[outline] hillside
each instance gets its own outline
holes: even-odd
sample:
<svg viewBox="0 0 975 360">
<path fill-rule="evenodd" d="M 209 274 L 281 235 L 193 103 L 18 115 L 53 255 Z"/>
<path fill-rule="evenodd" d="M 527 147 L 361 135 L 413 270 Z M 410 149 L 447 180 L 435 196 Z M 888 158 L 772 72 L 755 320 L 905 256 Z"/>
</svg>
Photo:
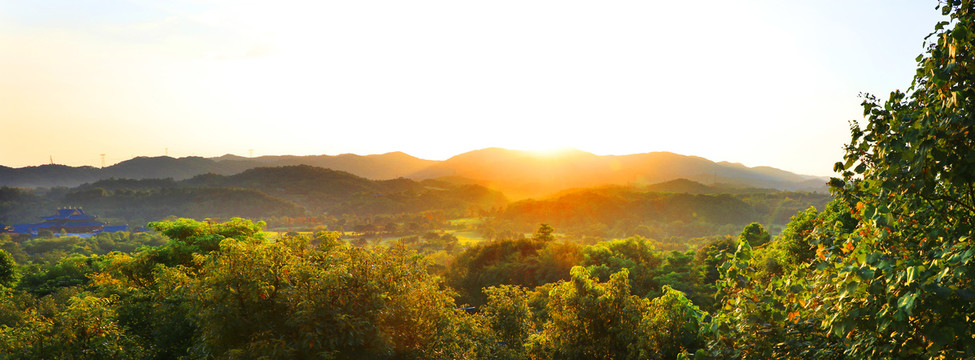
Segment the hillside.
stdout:
<svg viewBox="0 0 975 360">
<path fill-rule="evenodd" d="M 68 189 L 58 188 L 47 191 L 0 187 L 0 223 L 30 222 L 57 207 L 67 206 L 82 207 L 105 217 L 136 223 L 161 219 L 169 215 L 197 218 L 227 218 L 236 216 L 250 218 L 291 217 L 353 214 L 359 217 L 432 211 L 463 215 L 470 211 L 505 206 L 508 202 L 504 195 L 478 185 L 460 185 L 433 180 L 416 181 L 408 179 L 370 180 L 345 172 L 304 165 L 254 168 L 235 175 L 204 174 L 180 181 L 169 179 L 106 179 Z"/>
<path fill-rule="evenodd" d="M 787 192 L 764 189 L 730 189 L 722 186 L 714 187 L 683 179 L 647 186 L 610 186 L 566 191 L 550 197 L 517 201 L 506 207 L 499 217 L 515 230 L 530 229 L 540 223 L 547 223 L 560 230 L 579 235 L 620 238 L 635 235 L 658 239 L 673 237 L 683 238 L 719 234 L 734 234 L 750 222 L 758 222 L 775 229 L 788 223 L 793 215 L 812 206 L 821 210 L 832 197 L 823 193 Z"/>
</svg>

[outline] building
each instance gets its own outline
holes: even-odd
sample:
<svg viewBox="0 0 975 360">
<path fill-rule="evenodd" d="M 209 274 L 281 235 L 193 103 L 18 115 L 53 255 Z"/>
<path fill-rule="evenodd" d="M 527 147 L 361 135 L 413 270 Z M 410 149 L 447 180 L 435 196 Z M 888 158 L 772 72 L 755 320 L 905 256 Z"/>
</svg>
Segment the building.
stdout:
<svg viewBox="0 0 975 360">
<path fill-rule="evenodd" d="M 56 214 L 41 218 L 45 221 L 36 225 L 37 230 L 49 230 L 55 233 L 88 233 L 99 232 L 103 230 L 104 223 L 95 220 L 97 216 L 88 215 L 80 208 L 63 208 L 57 210 Z"/>
<path fill-rule="evenodd" d="M 82 208 L 61 208 L 53 215 L 42 217 L 43 222 L 34 224 L 19 224 L 10 226 L 10 232 L 21 234 L 30 234 L 36 236 L 41 231 L 47 230 L 55 234 L 76 235 L 84 237 L 90 236 L 102 232 L 111 232 L 126 231 L 128 226 L 105 226 L 105 224 L 96 220 L 97 216 L 89 215 L 84 212 Z"/>
</svg>

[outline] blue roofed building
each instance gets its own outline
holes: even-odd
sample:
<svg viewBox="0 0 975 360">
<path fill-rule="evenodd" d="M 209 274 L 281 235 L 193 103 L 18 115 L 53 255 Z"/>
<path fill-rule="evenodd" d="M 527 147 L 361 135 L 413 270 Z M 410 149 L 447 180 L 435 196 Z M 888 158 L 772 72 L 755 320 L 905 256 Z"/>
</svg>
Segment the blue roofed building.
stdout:
<svg viewBox="0 0 975 360">
<path fill-rule="evenodd" d="M 57 210 L 56 214 L 41 218 L 45 221 L 36 225 L 38 230 L 46 229 L 56 233 L 91 233 L 103 230 L 104 223 L 95 220 L 97 216 L 88 215 L 80 208 L 63 208 Z"/>
</svg>

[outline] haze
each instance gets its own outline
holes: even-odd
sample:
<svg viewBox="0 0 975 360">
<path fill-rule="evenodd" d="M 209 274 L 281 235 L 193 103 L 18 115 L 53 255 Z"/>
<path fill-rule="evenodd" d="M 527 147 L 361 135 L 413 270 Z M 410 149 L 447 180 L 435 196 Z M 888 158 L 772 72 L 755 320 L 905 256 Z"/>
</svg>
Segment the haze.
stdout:
<svg viewBox="0 0 975 360">
<path fill-rule="evenodd" d="M 101 153 L 109 164 L 142 155 L 198 156 L 292 154 L 382 153 L 399 150 L 425 159 L 442 159 L 470 150 L 494 146 L 530 150 L 571 147 L 601 155 L 666 151 L 755 166 L 766 165 L 804 174 L 827 175 L 848 139 L 848 120 L 861 119 L 859 92 L 870 92 L 883 97 L 893 89 L 906 89 L 915 69 L 912 59 L 923 51 L 923 40 L 940 17 L 931 1 L 705 1 L 697 2 L 599 1 L 424 1 L 278 2 L 120 0 L 116 1 L 12 1 L 0 3 L 0 123 L 6 136 L 0 143 L 0 165 L 17 167 L 49 163 L 99 166 Z"/>
</svg>

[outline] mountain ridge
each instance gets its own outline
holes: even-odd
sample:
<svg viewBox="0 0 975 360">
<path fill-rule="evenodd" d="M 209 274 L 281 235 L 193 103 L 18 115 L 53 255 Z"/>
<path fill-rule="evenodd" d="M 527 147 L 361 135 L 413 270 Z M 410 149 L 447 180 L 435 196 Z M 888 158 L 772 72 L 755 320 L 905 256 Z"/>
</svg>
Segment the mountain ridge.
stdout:
<svg viewBox="0 0 975 360">
<path fill-rule="evenodd" d="M 347 172 L 367 179 L 382 180 L 405 178 L 420 180 L 429 179 L 459 179 L 501 191 L 513 199 L 542 196 L 569 189 L 608 185 L 648 185 L 682 178 L 705 184 L 723 184 L 793 191 L 825 191 L 827 178 L 798 174 L 767 166 L 748 167 L 739 163 L 712 161 L 702 157 L 665 152 L 653 152 L 624 155 L 597 155 L 576 149 L 566 149 L 556 152 L 539 152 L 492 147 L 461 153 L 445 160 L 421 159 L 399 151 L 370 155 L 345 154 L 333 155 L 272 155 L 249 158 L 228 154 L 211 158 L 195 156 L 179 158 L 166 156 L 150 157 L 140 156 L 103 168 L 84 166 L 46 165 L 18 168 L 0 166 L 0 186 L 29 187 L 71 187 L 106 179 L 163 179 L 186 180 L 202 174 L 235 175 L 254 168 L 305 165 Z"/>
</svg>

